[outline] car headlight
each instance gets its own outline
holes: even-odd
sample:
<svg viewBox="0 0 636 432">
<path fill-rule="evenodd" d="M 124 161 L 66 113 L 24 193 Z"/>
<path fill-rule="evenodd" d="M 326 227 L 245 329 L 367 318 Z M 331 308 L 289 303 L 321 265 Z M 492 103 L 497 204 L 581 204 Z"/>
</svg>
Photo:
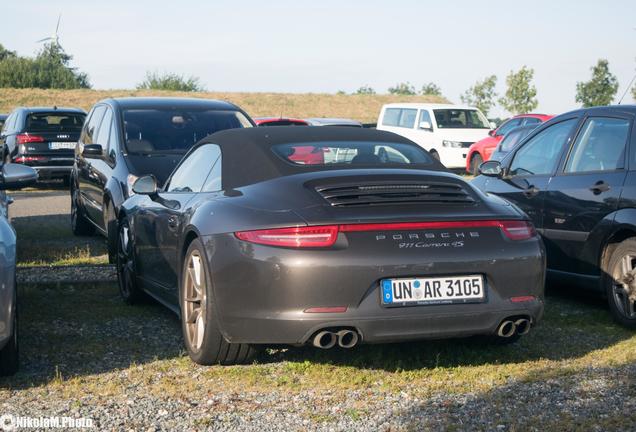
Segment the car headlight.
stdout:
<svg viewBox="0 0 636 432">
<path fill-rule="evenodd" d="M 452 141 L 444 140 L 442 141 L 442 145 L 443 147 L 456 148 L 460 148 L 462 147 L 462 143 L 457 141 Z"/>
<path fill-rule="evenodd" d="M 130 174 L 127 177 L 127 189 L 128 197 L 130 197 L 134 195 L 135 194 L 133 190 L 133 185 L 138 178 L 139 177 L 134 175 Z"/>
</svg>

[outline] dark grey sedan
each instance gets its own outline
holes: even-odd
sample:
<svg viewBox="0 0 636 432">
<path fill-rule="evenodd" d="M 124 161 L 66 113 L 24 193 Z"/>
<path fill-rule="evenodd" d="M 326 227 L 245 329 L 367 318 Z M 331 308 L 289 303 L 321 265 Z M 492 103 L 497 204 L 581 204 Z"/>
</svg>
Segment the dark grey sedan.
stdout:
<svg viewBox="0 0 636 432">
<path fill-rule="evenodd" d="M 8 216 L 8 205 L 11 201 L 4 191 L 10 189 L 18 189 L 34 183 L 37 179 L 37 172 L 32 168 L 17 164 L 4 164 L 0 173 L 0 375 L 9 375 L 15 373 L 18 368 L 17 304 L 17 294 L 15 278 L 16 258 L 16 233 L 10 224 Z"/>
</svg>

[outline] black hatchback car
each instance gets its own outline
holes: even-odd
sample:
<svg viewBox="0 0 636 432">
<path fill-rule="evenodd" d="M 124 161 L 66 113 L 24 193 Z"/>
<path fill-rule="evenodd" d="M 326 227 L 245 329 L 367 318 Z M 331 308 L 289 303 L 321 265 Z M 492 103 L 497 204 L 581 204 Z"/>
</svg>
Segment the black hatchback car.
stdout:
<svg viewBox="0 0 636 432">
<path fill-rule="evenodd" d="M 74 162 L 74 151 L 86 114 L 83 110 L 75 108 L 41 107 L 18 107 L 7 118 L 0 134 L 0 148 L 2 148 L 2 156 L 5 163 L 13 162 L 33 167 L 38 173 L 40 179 L 60 178 L 67 182 Z"/>
<path fill-rule="evenodd" d="M 75 235 L 88 235 L 97 230 L 108 238 L 109 259 L 114 259 L 116 235 L 116 219 L 121 205 L 132 193 L 132 185 L 138 177 L 153 174 L 160 184 L 164 182 L 186 152 L 196 143 L 208 135 L 221 130 L 254 126 L 252 119 L 243 111 L 231 103 L 213 100 L 181 98 L 117 98 L 100 101 L 91 109 L 81 132 L 75 154 L 75 162 L 70 181 L 72 230 Z"/>
<path fill-rule="evenodd" d="M 607 106 L 579 110 L 563 114 L 545 123 L 532 132 L 501 161 L 487 161 L 480 168 L 481 176 L 474 179 L 473 184 L 484 191 L 497 194 L 516 204 L 528 214 L 542 236 L 546 246 L 549 275 L 558 280 L 572 281 L 581 287 L 587 286 L 599 289 L 607 296 L 611 311 L 619 323 L 636 329 L 636 132 L 634 126 L 636 106 Z"/>
</svg>

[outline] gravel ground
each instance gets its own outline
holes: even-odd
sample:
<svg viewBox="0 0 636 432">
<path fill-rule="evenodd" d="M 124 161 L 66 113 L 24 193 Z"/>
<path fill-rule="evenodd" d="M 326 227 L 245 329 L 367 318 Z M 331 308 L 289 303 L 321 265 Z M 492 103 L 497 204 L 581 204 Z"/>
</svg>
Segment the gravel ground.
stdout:
<svg viewBox="0 0 636 432">
<path fill-rule="evenodd" d="M 206 396 L 196 395 L 186 398 L 163 398 L 146 395 L 143 387 L 132 386 L 116 398 L 102 398 L 79 394 L 71 400 L 20 391 L 12 391 L 0 406 L 2 412 L 34 417 L 50 415 L 91 418 L 100 430 L 220 430 L 253 431 L 307 430 L 328 431 L 423 430 L 484 430 L 492 431 L 535 430 L 621 430 L 628 431 L 636 429 L 635 364 L 615 369 L 588 369 L 583 375 L 564 380 L 547 380 L 543 383 L 528 384 L 511 381 L 508 385 L 487 394 L 437 394 L 423 401 L 405 392 L 393 394 L 377 390 L 356 390 L 344 392 L 306 391 L 295 393 L 274 390 L 266 392 L 227 392 L 217 388 L 209 388 Z M 126 380 L 128 371 L 113 374 L 113 379 Z"/>
<path fill-rule="evenodd" d="M 78 283 L 101 282 L 111 282 L 116 281 L 117 277 L 115 267 L 111 265 L 84 265 L 80 266 L 35 266 L 20 268 L 17 271 L 17 279 L 18 283 L 38 283 L 42 284 L 55 283 Z"/>
<path fill-rule="evenodd" d="M 179 322 L 171 312 L 152 302 L 136 307 L 125 306 L 118 297 L 114 283 L 77 285 L 22 285 L 22 370 L 16 377 L 0 379 L 0 415 L 85 417 L 92 419 L 98 430 L 205 430 L 268 431 L 290 430 L 343 431 L 480 430 L 494 431 L 545 430 L 636 430 L 636 337 L 614 326 L 598 304 L 582 304 L 558 298 L 548 298 L 547 324 L 525 338 L 527 342 L 511 347 L 491 347 L 465 340 L 362 347 L 351 351 L 296 348 L 263 351 L 254 365 L 231 367 L 198 367 L 184 355 Z M 589 327 L 580 324 L 579 317 L 589 317 L 599 322 Z M 540 341 L 551 335 L 556 339 L 544 347 Z"/>
</svg>

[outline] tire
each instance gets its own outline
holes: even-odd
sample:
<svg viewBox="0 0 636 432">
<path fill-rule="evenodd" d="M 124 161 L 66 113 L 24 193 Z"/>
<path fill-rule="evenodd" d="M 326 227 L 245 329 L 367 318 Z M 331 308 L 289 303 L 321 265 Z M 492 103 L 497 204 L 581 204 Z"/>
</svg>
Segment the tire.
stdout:
<svg viewBox="0 0 636 432">
<path fill-rule="evenodd" d="M 13 317 L 13 332 L 10 339 L 4 347 L 0 351 L 0 376 L 6 376 L 15 374 L 19 368 L 19 356 L 18 333 L 18 323 L 17 300 L 16 296 L 16 311 Z"/>
<path fill-rule="evenodd" d="M 430 154 L 435 160 L 440 161 L 440 157 L 437 151 L 435 150 L 430 150 Z"/>
<path fill-rule="evenodd" d="M 475 176 L 479 176 L 479 166 L 483 163 L 483 159 L 481 155 L 477 153 L 471 159 L 471 174 Z"/>
<path fill-rule="evenodd" d="M 115 264 L 116 260 L 118 244 L 118 225 L 114 209 L 110 203 L 105 205 L 104 218 L 104 225 L 106 232 L 106 236 L 109 264 Z"/>
<path fill-rule="evenodd" d="M 71 228 L 74 235 L 79 236 L 89 236 L 93 234 L 96 229 L 86 217 L 83 208 L 79 200 L 79 191 L 75 186 L 71 190 Z"/>
<path fill-rule="evenodd" d="M 625 240 L 618 245 L 611 253 L 607 262 L 607 266 L 603 272 L 603 279 L 604 289 L 607 296 L 610 311 L 615 320 L 620 324 L 631 329 L 636 329 L 636 238 L 632 237 Z"/>
<path fill-rule="evenodd" d="M 125 303 L 132 305 L 141 303 L 146 300 L 146 295 L 139 286 L 136 276 L 136 267 L 133 242 L 130 238 L 130 234 L 129 223 L 127 219 L 123 219 L 119 224 L 116 244 L 117 246 L 115 261 L 117 273 L 118 285 L 120 294 Z"/>
<path fill-rule="evenodd" d="M 248 344 L 240 344 L 227 342 L 220 331 L 213 296 L 209 269 L 205 257 L 203 246 L 199 239 L 194 239 L 190 245 L 185 255 L 180 277 L 179 302 L 180 300 L 182 330 L 186 349 L 191 359 L 196 363 L 202 365 L 223 364 L 221 365 L 242 364 L 250 362 L 256 353 L 256 349 Z"/>
</svg>

